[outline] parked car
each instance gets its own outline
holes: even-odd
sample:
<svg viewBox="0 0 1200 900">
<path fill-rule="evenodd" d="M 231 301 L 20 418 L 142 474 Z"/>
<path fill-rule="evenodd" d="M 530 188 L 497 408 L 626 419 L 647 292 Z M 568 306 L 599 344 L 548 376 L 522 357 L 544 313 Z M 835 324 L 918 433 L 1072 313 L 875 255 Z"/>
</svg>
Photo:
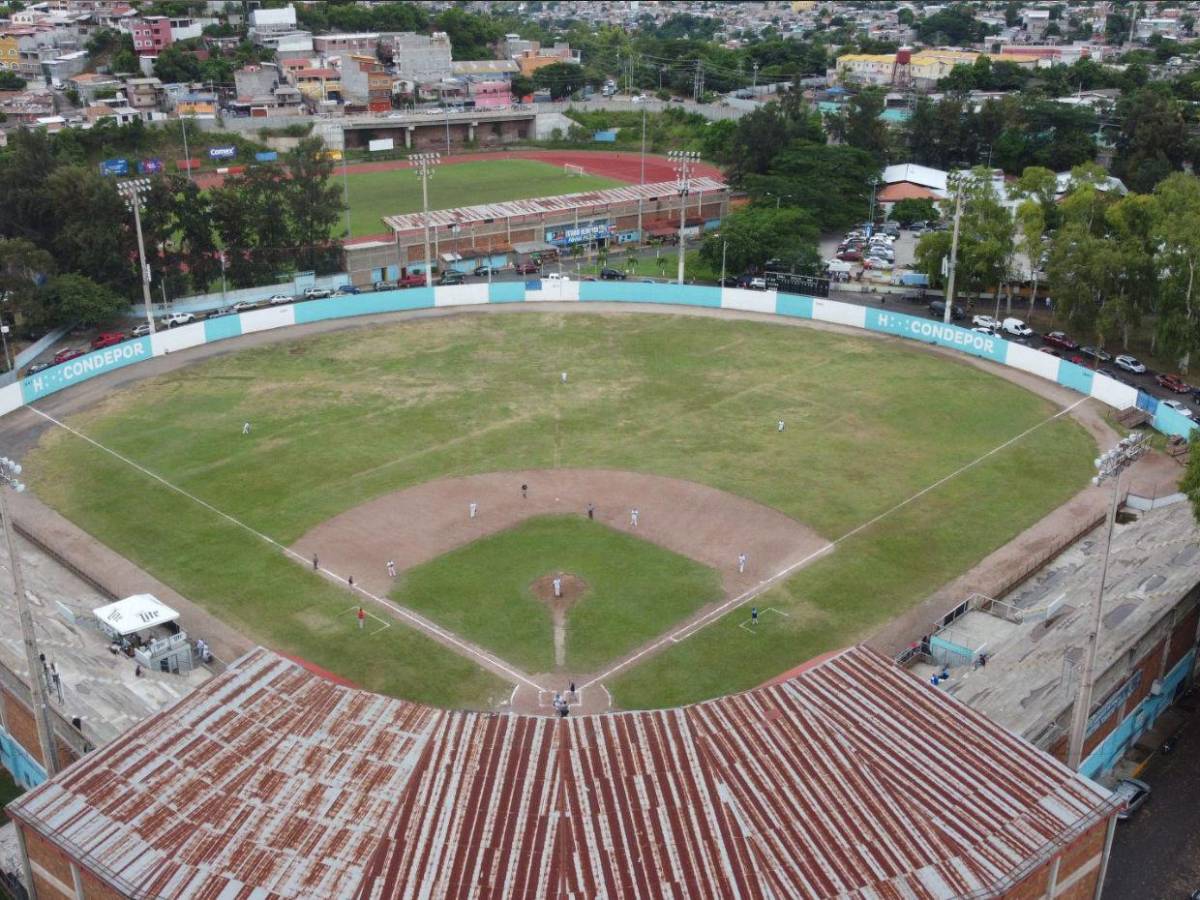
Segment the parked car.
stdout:
<svg viewBox="0 0 1200 900">
<path fill-rule="evenodd" d="M 1134 374 L 1142 374 L 1146 372 L 1146 366 L 1134 357 L 1129 355 L 1118 355 L 1113 361 L 1114 365 L 1118 368 Z"/>
<path fill-rule="evenodd" d="M 626 280 L 627 274 L 620 270 L 609 266 L 605 266 L 600 270 L 599 274 L 600 280 Z"/>
<path fill-rule="evenodd" d="M 972 319 L 972 325 L 991 329 L 994 331 L 1000 328 L 1000 322 L 991 316 L 985 315 L 975 315 Z"/>
<path fill-rule="evenodd" d="M 1128 820 L 1148 799 L 1152 790 L 1150 785 L 1143 781 L 1135 779 L 1127 778 L 1119 781 L 1112 789 L 1114 794 L 1125 801 L 1125 807 L 1118 815 L 1119 820 Z"/>
<path fill-rule="evenodd" d="M 537 263 L 531 262 L 518 263 L 514 267 L 515 273 L 525 275 L 532 274 L 536 274 L 541 270 Z"/>
<path fill-rule="evenodd" d="M 95 337 L 91 342 L 91 349 L 96 350 L 115 345 L 126 340 L 125 334 L 120 332 L 102 332 Z"/>
<path fill-rule="evenodd" d="M 837 254 L 837 260 L 855 262 L 862 260 L 862 254 L 856 249 L 851 248 L 843 251 Z"/>
<path fill-rule="evenodd" d="M 399 287 L 398 283 L 394 281 L 382 280 L 374 283 L 373 288 L 376 291 L 385 291 L 394 290 Z"/>
<path fill-rule="evenodd" d="M 762 277 L 752 277 L 747 286 L 750 290 L 760 290 L 765 291 L 767 288 L 766 280 Z"/>
<path fill-rule="evenodd" d="M 254 310 L 259 308 L 260 304 L 254 301 L 240 301 L 233 304 L 232 308 L 233 312 L 238 313 Z"/>
<path fill-rule="evenodd" d="M 84 350 L 80 348 L 66 348 L 57 352 L 52 359 L 52 365 L 57 365 L 84 355 Z"/>
<path fill-rule="evenodd" d="M 1016 337 L 1028 337 L 1034 334 L 1033 330 L 1020 319 L 1010 317 L 1003 320 L 1001 328 L 1004 333 Z"/>
<path fill-rule="evenodd" d="M 357 295 L 361 293 L 361 291 L 358 287 L 351 284 L 344 284 L 337 287 L 335 291 L 335 295 Z"/>
<path fill-rule="evenodd" d="M 302 295 L 305 300 L 325 299 L 332 296 L 332 291 L 326 288 L 309 287 L 304 290 Z M 291 302 L 289 298 L 282 302 Z"/>
<path fill-rule="evenodd" d="M 267 305 L 284 305 L 292 302 L 292 297 L 282 294 L 275 294 L 267 299 Z M 305 299 L 316 299 L 316 298 L 308 296 L 308 289 L 304 293 Z"/>
<path fill-rule="evenodd" d="M 135 338 L 150 335 L 150 325 L 147 323 L 143 323 L 138 325 L 131 330 L 131 337 Z"/>
<path fill-rule="evenodd" d="M 472 273 L 478 277 L 488 277 L 489 273 L 493 277 L 499 274 L 500 270 L 496 267 L 485 264 L 477 266 Z"/>
<path fill-rule="evenodd" d="M 894 261 L 881 256 L 868 256 L 863 262 L 864 268 L 873 270 L 882 269 L 890 269 L 894 268 Z"/>
<path fill-rule="evenodd" d="M 1097 369 L 1097 374 L 1105 376 L 1114 380 L 1121 384 L 1129 386 L 1134 386 L 1131 381 L 1119 372 L 1107 368 Z"/>
<path fill-rule="evenodd" d="M 1062 354 L 1058 351 L 1050 347 L 1046 346 L 1037 348 L 1042 352 L 1047 354 L 1058 358 L 1062 358 Z"/>
<path fill-rule="evenodd" d="M 1112 355 L 1102 349 L 1089 346 L 1084 346 L 1079 348 L 1079 353 L 1083 356 L 1104 363 L 1112 361 Z"/>
<path fill-rule="evenodd" d="M 930 314 L 939 319 L 943 319 L 945 315 L 946 305 L 943 300 L 934 300 L 929 303 L 928 307 Z M 965 312 L 959 304 L 954 304 L 951 310 L 951 316 L 953 320 L 963 320 L 965 317 Z"/>
<path fill-rule="evenodd" d="M 1155 381 L 1162 387 L 1176 393 L 1190 393 L 1194 389 L 1179 376 L 1175 374 L 1161 373 L 1155 376 Z"/>
<path fill-rule="evenodd" d="M 542 275 L 542 280 L 549 281 L 570 281 L 570 276 L 560 272 L 550 272 Z"/>
<path fill-rule="evenodd" d="M 1194 417 L 1194 412 L 1180 401 L 1171 399 L 1160 401 L 1161 405 L 1165 406 L 1190 419 Z"/>
<path fill-rule="evenodd" d="M 996 336 L 997 333 L 995 329 L 991 327 L 981 326 L 976 326 L 971 329 L 972 331 L 990 336 Z"/>
<path fill-rule="evenodd" d="M 174 313 L 167 316 L 162 320 L 164 325 L 169 328 L 190 324 L 196 321 L 195 315 L 188 313 Z"/>
<path fill-rule="evenodd" d="M 1054 331 L 1044 334 L 1042 338 L 1043 343 L 1063 349 L 1068 350 L 1075 350 L 1079 349 L 1079 344 L 1061 331 Z"/>
<path fill-rule="evenodd" d="M 460 285 L 464 283 L 465 277 L 463 273 L 453 270 L 447 270 L 440 275 L 437 284 L 440 286 L 447 286 Z"/>
<path fill-rule="evenodd" d="M 29 366 L 25 371 L 25 377 L 27 377 L 50 368 L 53 363 L 39 363 Z"/>
<path fill-rule="evenodd" d="M 405 275 L 400 278 L 397 284 L 398 288 L 406 289 L 416 287 L 423 287 L 426 283 L 426 277 L 424 273 L 411 273 Z"/>
</svg>

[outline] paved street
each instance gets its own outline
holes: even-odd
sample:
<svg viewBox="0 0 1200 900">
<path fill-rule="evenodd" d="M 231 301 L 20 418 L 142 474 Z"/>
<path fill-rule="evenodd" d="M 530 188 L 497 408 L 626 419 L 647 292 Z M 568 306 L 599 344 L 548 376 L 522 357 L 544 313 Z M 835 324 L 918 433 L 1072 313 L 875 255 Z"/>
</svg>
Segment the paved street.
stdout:
<svg viewBox="0 0 1200 900">
<path fill-rule="evenodd" d="M 1169 755 L 1156 754 L 1138 777 L 1152 786 L 1153 792 L 1147 804 L 1130 820 L 1118 824 L 1103 896 L 1107 900 L 1182 900 L 1200 888 L 1200 828 L 1197 823 L 1200 806 L 1200 714 L 1192 713 L 1184 725 L 1174 752 Z"/>
</svg>

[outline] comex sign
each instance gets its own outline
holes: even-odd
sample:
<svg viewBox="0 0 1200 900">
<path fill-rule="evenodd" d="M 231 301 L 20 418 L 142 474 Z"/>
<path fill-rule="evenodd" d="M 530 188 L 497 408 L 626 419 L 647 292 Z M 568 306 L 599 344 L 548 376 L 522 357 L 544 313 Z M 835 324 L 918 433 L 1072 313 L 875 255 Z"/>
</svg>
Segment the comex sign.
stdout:
<svg viewBox="0 0 1200 900">
<path fill-rule="evenodd" d="M 901 314 L 886 313 L 868 308 L 867 328 L 916 339 L 960 350 L 1004 363 L 1007 355 L 1007 344 L 1001 338 L 937 321 Z"/>
<path fill-rule="evenodd" d="M 142 337 L 76 358 L 24 379 L 21 383 L 23 401 L 27 403 L 60 390 L 75 381 L 84 380 L 107 371 L 116 369 L 151 358 L 152 354 L 151 340 L 147 337 Z"/>
</svg>

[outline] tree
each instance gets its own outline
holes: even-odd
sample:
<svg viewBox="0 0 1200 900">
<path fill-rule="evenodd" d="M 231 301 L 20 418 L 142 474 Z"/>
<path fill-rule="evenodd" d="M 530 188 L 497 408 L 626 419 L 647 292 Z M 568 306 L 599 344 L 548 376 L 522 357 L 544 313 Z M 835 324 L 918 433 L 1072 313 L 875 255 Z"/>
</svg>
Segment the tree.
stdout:
<svg viewBox="0 0 1200 900">
<path fill-rule="evenodd" d="M 807 212 L 793 208 L 775 208 L 771 206 L 745 208 L 731 213 L 723 222 L 719 233 L 708 235 L 701 248 L 700 255 L 714 270 L 720 270 L 724 248 L 726 269 L 730 273 L 758 270 L 767 260 L 776 259 L 801 271 L 813 271 L 819 263 L 817 248 L 819 230 Z"/>
<path fill-rule="evenodd" d="M 885 105 L 884 93 L 879 89 L 867 89 L 859 92 L 849 100 L 845 112 L 831 120 L 831 131 L 848 145 L 870 153 L 880 165 L 886 164 L 889 147 L 889 138 L 887 125 L 881 118 Z"/>
<path fill-rule="evenodd" d="M 513 96 L 519 98 L 523 98 L 532 94 L 536 88 L 533 80 L 524 74 L 517 74 L 513 76 L 510 85 L 510 89 Z"/>
<path fill-rule="evenodd" d="M 753 174 L 766 174 L 776 156 L 794 140 L 799 139 L 813 144 L 825 142 L 825 136 L 820 117 L 797 96 L 786 95 L 781 101 L 774 101 L 756 109 L 740 119 L 728 150 L 728 156 L 731 161 L 726 174 L 738 186 L 744 177 Z"/>
<path fill-rule="evenodd" d="M 59 275 L 51 280 L 46 290 L 49 319 L 56 324 L 77 324 L 83 327 L 95 327 L 111 321 L 122 313 L 129 305 L 128 300 L 106 287 L 83 275 L 69 273 Z"/>
<path fill-rule="evenodd" d="M 20 77 L 14 72 L 7 70 L 0 70 L 0 90 L 13 91 L 23 90 L 27 84 L 26 80 Z"/>
<path fill-rule="evenodd" d="M 1117 150 L 1114 172 L 1132 191 L 1147 192 L 1173 171 L 1179 171 L 1185 162 L 1194 159 L 1194 154 L 1182 105 L 1160 86 L 1139 89 L 1123 96 L 1117 104 L 1117 116 L 1120 126 L 1116 142 Z"/>
<path fill-rule="evenodd" d="M 334 164 L 324 151 L 321 138 L 309 138 L 302 141 L 284 157 L 290 176 L 287 182 L 286 201 L 296 240 L 299 246 L 299 260 L 302 268 L 323 271 L 329 269 L 331 260 L 337 257 L 339 244 L 330 240 L 331 231 L 345 207 L 340 189 L 331 182 Z"/>
<path fill-rule="evenodd" d="M 450 39 L 453 59 L 460 60 L 488 59 L 492 57 L 492 45 L 502 37 L 504 33 L 496 22 L 490 18 L 472 14 L 456 8 L 451 8 L 438 15 L 434 21 L 435 29 L 446 33 Z"/>
<path fill-rule="evenodd" d="M 203 76 L 202 66 L 195 56 L 187 52 L 178 45 L 172 44 L 161 51 L 155 61 L 154 68 L 155 75 L 165 83 L 189 82 L 202 80 Z"/>
<path fill-rule="evenodd" d="M 1200 220 L 1200 178 L 1176 172 L 1156 185 L 1157 215 L 1153 233 L 1158 247 L 1158 268 L 1161 274 L 1156 335 L 1156 349 L 1178 361 L 1185 372 L 1192 357 L 1200 348 L 1200 271 L 1200 231 L 1195 226 Z"/>
<path fill-rule="evenodd" d="M 548 89 L 552 99 L 556 100 L 571 96 L 585 85 L 583 67 L 571 63 L 557 62 L 538 68 L 534 73 L 532 81 L 536 89 Z"/>
<path fill-rule="evenodd" d="M 933 200 L 927 199 L 907 198 L 898 201 L 892 205 L 889 217 L 893 220 L 902 224 L 909 224 L 913 222 L 933 220 L 937 218 L 937 212 Z"/>
<path fill-rule="evenodd" d="M 871 179 L 878 176 L 880 169 L 876 160 L 865 151 L 843 145 L 816 144 L 801 140 L 791 142 L 773 161 L 767 175 L 746 177 L 744 187 L 756 204 L 798 207 L 806 212 L 823 229 L 840 229 L 862 219 L 869 209 Z"/>
<path fill-rule="evenodd" d="M 918 36 L 923 43 L 935 45 L 965 46 L 977 43 L 988 35 L 988 27 L 974 18 L 971 7 L 962 3 L 942 9 L 936 13 L 920 20 L 916 25 Z"/>
<path fill-rule="evenodd" d="M 47 316 L 40 294 L 40 288 L 55 271 L 55 263 L 50 253 L 28 240 L 19 238 L 11 239 L 0 238 L 0 294 L 8 299 L 7 309 L 26 323 L 36 327 L 45 323 Z"/>
</svg>

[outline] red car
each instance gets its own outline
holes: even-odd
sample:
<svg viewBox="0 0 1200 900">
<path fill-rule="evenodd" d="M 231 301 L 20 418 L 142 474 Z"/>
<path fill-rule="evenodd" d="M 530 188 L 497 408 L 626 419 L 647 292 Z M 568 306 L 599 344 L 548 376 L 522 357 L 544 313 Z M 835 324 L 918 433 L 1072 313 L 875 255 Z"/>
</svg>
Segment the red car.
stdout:
<svg viewBox="0 0 1200 900">
<path fill-rule="evenodd" d="M 1049 347 L 1044 346 L 1037 349 L 1042 352 L 1052 356 L 1061 358 L 1061 354 L 1057 351 Z"/>
<path fill-rule="evenodd" d="M 1064 332 L 1058 331 L 1054 331 L 1043 335 L 1042 340 L 1044 344 L 1048 344 L 1066 350 L 1077 350 L 1079 347 L 1078 343 L 1068 337 Z"/>
<path fill-rule="evenodd" d="M 426 278 L 424 273 L 415 273 L 402 276 L 398 282 L 398 288 L 424 287 L 426 283 Z"/>
<path fill-rule="evenodd" d="M 91 343 L 91 348 L 94 350 L 102 349 L 122 342 L 126 340 L 126 336 L 122 333 L 118 332 L 102 332 L 95 337 Z"/>
<path fill-rule="evenodd" d="M 1155 377 L 1156 382 L 1162 387 L 1176 393 L 1188 393 L 1192 391 L 1192 387 L 1184 381 L 1180 376 L 1172 374 L 1160 374 Z"/>
<path fill-rule="evenodd" d="M 84 350 L 76 348 L 66 348 L 55 354 L 52 361 L 52 365 L 57 365 L 81 356 L 84 354 Z"/>
<path fill-rule="evenodd" d="M 540 268 L 538 264 L 530 262 L 515 264 L 514 269 L 515 273 L 520 274 L 539 274 Z"/>
<path fill-rule="evenodd" d="M 849 249 L 837 254 L 837 259 L 843 261 L 860 261 L 862 257 L 860 252 L 855 249 Z"/>
</svg>

